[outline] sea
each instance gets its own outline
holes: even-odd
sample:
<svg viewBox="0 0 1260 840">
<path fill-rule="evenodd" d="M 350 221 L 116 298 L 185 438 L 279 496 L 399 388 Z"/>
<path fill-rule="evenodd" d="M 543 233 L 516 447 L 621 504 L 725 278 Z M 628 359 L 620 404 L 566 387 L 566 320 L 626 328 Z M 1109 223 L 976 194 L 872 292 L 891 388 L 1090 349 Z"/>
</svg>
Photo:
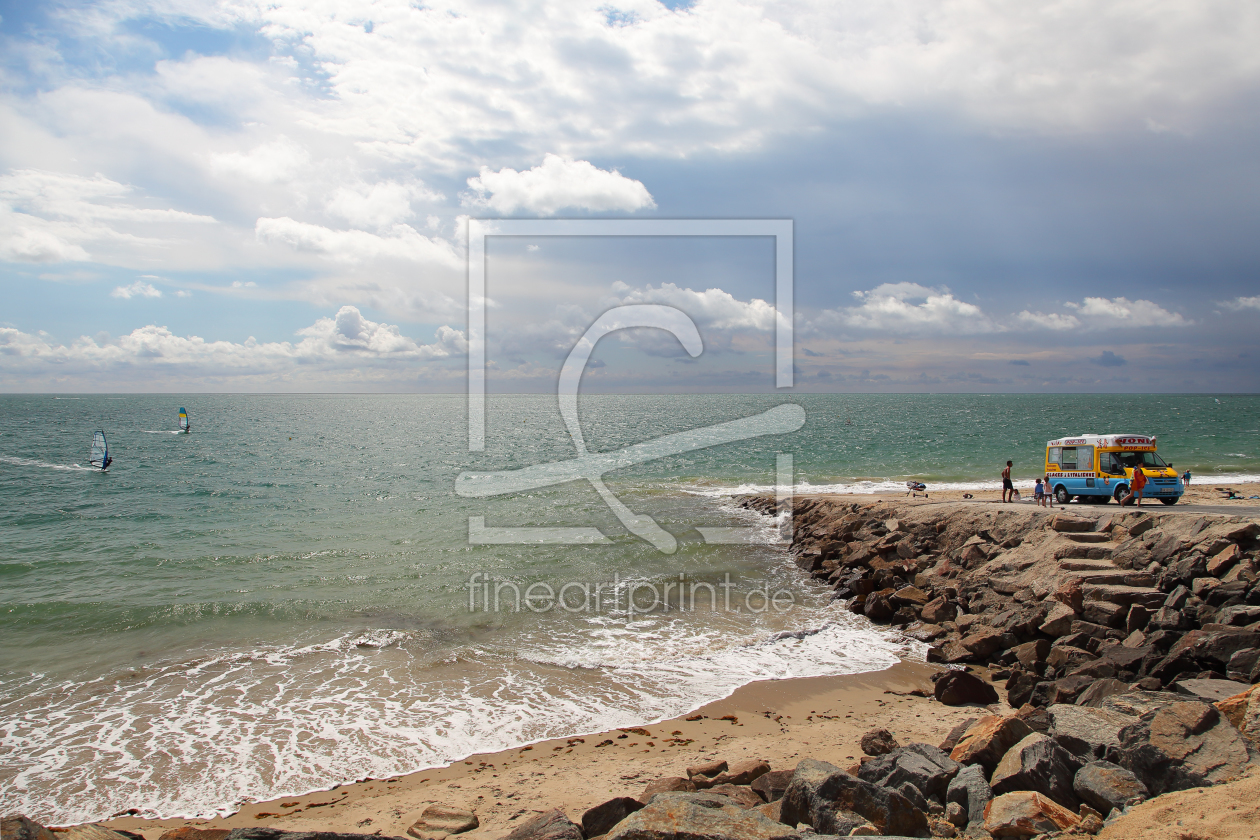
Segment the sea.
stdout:
<svg viewBox="0 0 1260 840">
<path fill-rule="evenodd" d="M 795 403 L 805 411 L 803 428 L 620 466 L 598 488 L 585 477 L 483 499 L 455 493 L 460 473 L 513 470 L 576 458 L 554 396 L 491 396 L 486 403 L 484 451 L 469 452 L 467 401 L 460 396 L 206 395 L 0 395 L 0 808 L 55 825 L 97 820 L 131 809 L 151 817 L 229 814 L 245 803 L 425 769 L 478 753 L 674 717 L 758 680 L 867 672 L 925 655 L 923 645 L 849 613 L 795 567 L 781 539 L 783 518 L 743 510 L 737 496 L 755 492 L 904 493 L 906 481 L 997 496 L 1001 466 L 1011 458 L 1018 486 L 1032 486 L 1048 439 L 1086 432 L 1156 434 L 1164 457 L 1205 483 L 1260 479 L 1260 397 L 1228 395 L 760 395 L 582 396 L 578 411 L 588 451 L 605 453 Z M 654 521 L 677 541 L 671 554 L 626 529 L 617 508 Z M 106 433 L 114 462 L 106 473 L 88 466 L 92 433 Z M 573 528 L 595 538 L 568 544 L 545 536 Z M 179 407 L 191 414 L 192 433 L 175 433 Z M 729 538 L 710 543 L 699 528 L 728 528 Z"/>
</svg>

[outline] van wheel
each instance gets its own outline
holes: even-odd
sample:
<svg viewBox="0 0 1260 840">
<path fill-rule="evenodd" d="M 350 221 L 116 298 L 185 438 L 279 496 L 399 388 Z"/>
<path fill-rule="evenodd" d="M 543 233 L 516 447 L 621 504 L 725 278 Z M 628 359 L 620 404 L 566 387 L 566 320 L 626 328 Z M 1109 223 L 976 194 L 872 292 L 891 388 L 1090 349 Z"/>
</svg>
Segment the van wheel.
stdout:
<svg viewBox="0 0 1260 840">
<path fill-rule="evenodd" d="M 1066 490 L 1064 486 L 1060 485 L 1055 490 L 1055 501 L 1062 505 L 1066 505 L 1070 503 L 1072 497 Z"/>
<path fill-rule="evenodd" d="M 1177 503 L 1178 499 L 1176 496 L 1172 498 L 1161 498 L 1160 500 L 1163 504 L 1168 505 L 1173 505 Z"/>
<path fill-rule="evenodd" d="M 1117 487 L 1113 496 L 1116 501 L 1122 505 L 1124 497 L 1128 494 L 1128 487 L 1125 485 L 1121 485 Z"/>
</svg>

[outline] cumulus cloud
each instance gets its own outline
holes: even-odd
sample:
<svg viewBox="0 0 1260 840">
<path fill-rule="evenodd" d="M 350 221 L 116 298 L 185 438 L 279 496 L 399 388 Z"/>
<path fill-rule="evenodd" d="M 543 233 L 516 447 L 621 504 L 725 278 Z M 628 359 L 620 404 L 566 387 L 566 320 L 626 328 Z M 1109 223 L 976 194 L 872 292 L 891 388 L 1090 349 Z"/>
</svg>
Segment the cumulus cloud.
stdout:
<svg viewBox="0 0 1260 840">
<path fill-rule="evenodd" d="M 60 371 L 114 370 L 135 368 L 182 369 L 194 373 L 202 370 L 235 372 L 292 373 L 299 368 L 316 370 L 407 362 L 423 362 L 444 359 L 467 352 L 465 334 L 446 325 L 437 329 L 434 343 L 424 344 L 401 334 L 398 326 L 370 321 L 355 306 L 342 306 L 334 316 L 320 318 L 312 325 L 298 331 L 301 341 L 258 342 L 251 337 L 244 342 L 210 341 L 198 336 L 177 336 L 164 326 L 145 325 L 113 341 L 101 342 L 84 336 L 68 344 L 54 344 L 45 333 L 31 334 L 12 328 L 0 328 L 0 369 L 30 369 L 53 364 Z"/>
<path fill-rule="evenodd" d="M 137 280 L 131 284 L 126 286 L 119 286 L 113 289 L 111 296 L 116 298 L 127 299 L 134 297 L 158 298 L 162 297 L 162 292 L 151 284 L 141 280 Z"/>
<path fill-rule="evenodd" d="M 1225 307 L 1236 310 L 1253 309 L 1260 310 L 1260 296 L 1252 296 L 1248 297 L 1239 297 L 1224 303 Z"/>
<path fill-rule="evenodd" d="M 1082 303 L 1067 302 L 1063 305 L 1071 312 L 1042 313 L 1025 310 L 1016 316 L 1020 322 L 1030 326 L 1054 330 L 1131 328 L 1138 327 L 1187 327 L 1193 325 L 1193 321 L 1178 313 L 1168 310 L 1149 300 L 1130 300 L 1124 297 L 1109 298 L 1087 297 Z"/>
<path fill-rule="evenodd" d="M 1083 317 L 1097 319 L 1098 326 L 1157 327 L 1180 327 L 1192 325 L 1193 321 L 1187 319 L 1179 313 L 1171 312 L 1148 300 L 1137 300 L 1131 301 L 1124 297 L 1110 299 L 1098 297 L 1087 297 L 1081 304 L 1067 303 L 1066 305 L 1079 312 Z"/>
<path fill-rule="evenodd" d="M 393 181 L 384 181 L 379 183 L 339 187 L 333 191 L 326 204 L 327 211 L 358 227 L 383 228 L 410 218 L 414 215 L 411 205 L 412 200 L 418 198 L 428 201 L 442 200 L 442 196 L 427 189 L 421 184 L 404 184 Z"/>
<path fill-rule="evenodd" d="M 860 302 L 858 306 L 835 310 L 825 310 L 812 324 L 817 330 L 839 326 L 862 329 L 912 333 L 922 331 L 974 334 L 999 331 L 1000 327 L 976 305 L 959 300 L 946 288 L 929 288 L 915 283 L 902 282 L 881 285 L 868 291 L 856 291 L 852 294 Z"/>
<path fill-rule="evenodd" d="M 497 172 L 483 166 L 479 175 L 468 179 L 467 184 L 476 195 L 467 196 L 466 203 L 505 214 L 523 211 L 551 216 L 562 209 L 578 209 L 590 211 L 634 211 L 657 206 L 646 187 L 639 181 L 628 178 L 615 171 L 601 170 L 586 160 L 575 160 L 548 153 L 541 165 L 521 172 L 505 167 Z"/>
<path fill-rule="evenodd" d="M 671 283 L 665 283 L 658 287 L 649 285 L 641 289 L 634 289 L 619 281 L 613 287 L 614 292 L 620 293 L 618 304 L 660 303 L 675 307 L 686 313 L 700 326 L 720 330 L 748 330 L 756 332 L 766 332 L 774 329 L 776 322 L 783 320 L 773 305 L 763 300 L 754 298 L 743 302 L 721 288 L 710 288 L 700 292 Z"/>
<path fill-rule="evenodd" d="M 1104 367 L 1117 367 L 1127 365 L 1127 360 L 1123 357 L 1111 351 L 1102 351 L 1101 356 L 1088 358 L 1090 362 L 1096 365 Z"/>
</svg>

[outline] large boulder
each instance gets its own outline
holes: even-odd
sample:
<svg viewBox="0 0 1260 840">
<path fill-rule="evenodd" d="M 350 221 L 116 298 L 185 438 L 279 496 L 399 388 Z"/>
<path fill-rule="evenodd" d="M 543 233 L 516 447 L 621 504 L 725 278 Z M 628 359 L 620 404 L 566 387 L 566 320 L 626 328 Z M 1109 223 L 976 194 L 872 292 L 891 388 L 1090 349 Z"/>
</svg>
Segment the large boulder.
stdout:
<svg viewBox="0 0 1260 840">
<path fill-rule="evenodd" d="M 886 834 L 922 837 L 929 836 L 926 815 L 899 793 L 853 776 L 828 763 L 805 758 L 798 764 L 792 781 L 781 800 L 781 821 L 789 826 L 807 822 L 819 834 L 846 834 L 859 824 L 853 824 L 852 815 L 856 814 Z"/>
<path fill-rule="evenodd" d="M 558 809 L 551 809 L 535 816 L 518 826 L 503 839 L 506 840 L 584 840 L 581 828 L 569 820 L 563 812 Z"/>
<path fill-rule="evenodd" d="M 765 802 L 775 802 L 781 799 L 792 779 L 795 771 L 789 770 L 772 771 L 762 775 L 752 782 L 751 788 L 760 795 Z"/>
<path fill-rule="evenodd" d="M 1074 811 L 1079 809 L 1079 801 L 1073 789 L 1073 781 L 1080 763 L 1053 740 L 1039 733 L 1033 733 L 1020 741 L 1004 755 L 993 772 L 990 782 L 993 792 L 998 795 L 1021 790 L 1035 791 Z"/>
<path fill-rule="evenodd" d="M 971 726 L 951 753 L 950 758 L 962 764 L 979 764 L 984 767 L 987 773 L 991 773 L 1005 753 L 1013 746 L 1034 731 L 1019 717 L 1005 717 L 993 715 L 984 717 Z"/>
<path fill-rule="evenodd" d="M 589 838 L 599 836 L 607 833 L 629 815 L 636 812 L 644 807 L 643 803 L 628 797 L 618 797 L 607 801 L 588 810 L 583 814 L 581 822 L 583 834 Z"/>
<path fill-rule="evenodd" d="M 287 831 L 277 828 L 257 826 L 233 829 L 228 835 L 229 840 L 368 840 L 379 839 L 381 835 L 374 835 L 325 831 Z M 9 840 L 6 834 L 5 840 Z"/>
<path fill-rule="evenodd" d="M 943 804 L 949 782 L 960 769 L 960 765 L 938 748 L 924 743 L 914 743 L 863 764 L 857 773 L 860 779 L 904 792 L 903 785 L 909 784 L 923 796 L 933 799 L 939 804 Z"/>
<path fill-rule="evenodd" d="M 1121 745 L 1119 732 L 1138 718 L 1134 715 L 1124 714 L 1102 706 L 1095 708 L 1066 704 L 1056 704 L 1047 709 L 1052 722 L 1049 733 L 1056 742 L 1070 753 L 1087 761 L 1115 756 Z"/>
<path fill-rule="evenodd" d="M 408 835 L 419 840 L 441 840 L 447 836 L 466 832 L 479 827 L 479 820 L 471 811 L 438 803 L 432 803 L 425 808 L 419 819 L 406 830 Z"/>
<path fill-rule="evenodd" d="M 1149 792 L 1144 784 L 1130 771 L 1109 761 L 1093 761 L 1078 769 L 1073 781 L 1073 789 L 1081 800 L 1105 816 L 1114 808 L 1121 808 L 1134 799 L 1141 801 L 1149 797 Z"/>
<path fill-rule="evenodd" d="M 799 840 L 800 835 L 782 822 L 776 822 L 755 809 L 743 809 L 733 804 L 726 797 L 704 792 L 694 793 L 665 793 L 656 795 L 647 806 L 623 819 L 606 836 L 606 840 Z"/>
<path fill-rule="evenodd" d="M 40 824 L 33 821 L 22 815 L 5 816 L 0 822 L 0 834 L 4 840 L 55 840 L 55 836 L 51 830 Z"/>
<path fill-rule="evenodd" d="M 1211 704 L 1188 701 L 1173 703 L 1143 715 L 1138 721 L 1125 727 L 1120 733 L 1121 745 L 1119 764 L 1132 771 L 1155 796 L 1166 792 L 1216 784 L 1238 778 L 1246 768 L 1250 756 L 1245 739 Z"/>
<path fill-rule="evenodd" d="M 1070 830 L 1080 822 L 1077 815 L 1038 793 L 1029 791 L 1022 791 L 1004 794 L 995 798 L 986 806 L 984 828 L 994 837 L 1028 838 L 1038 835 Z"/>
<path fill-rule="evenodd" d="M 995 689 L 983 680 L 965 671 L 952 670 L 944 673 L 936 680 L 934 691 L 935 698 L 946 705 L 955 706 L 970 704 L 986 705 L 999 702 L 999 698 Z"/>
<path fill-rule="evenodd" d="M 665 777 L 648 782 L 639 798 L 640 801 L 645 803 L 657 794 L 671 792 L 694 792 L 698 789 L 696 783 L 689 779 L 680 777 Z"/>
<path fill-rule="evenodd" d="M 961 806 L 966 816 L 965 825 L 978 827 L 983 824 L 985 808 L 994 797 L 982 768 L 978 765 L 963 766 L 948 786 L 946 795 L 947 803 L 955 803 Z"/>
</svg>

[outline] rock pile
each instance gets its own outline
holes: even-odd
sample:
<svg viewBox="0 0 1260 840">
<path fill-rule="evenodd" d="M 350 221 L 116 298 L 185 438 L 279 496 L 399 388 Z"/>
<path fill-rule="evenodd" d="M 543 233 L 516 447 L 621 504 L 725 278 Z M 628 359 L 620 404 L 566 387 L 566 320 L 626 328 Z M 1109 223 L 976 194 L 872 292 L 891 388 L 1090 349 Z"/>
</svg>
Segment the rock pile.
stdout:
<svg viewBox="0 0 1260 840">
<path fill-rule="evenodd" d="M 898 506 L 806 497 L 795 504 L 792 552 L 797 565 L 848 602 L 849 609 L 879 623 L 893 623 L 910 636 L 931 644 L 928 660 L 948 665 L 987 665 L 1001 681 L 1012 707 L 1078 703 L 1093 707 L 1110 695 L 1132 690 L 1171 691 L 1211 702 L 1239 693 L 1260 678 L 1260 525 L 1233 517 L 1202 517 L 1134 511 L 1108 514 L 953 505 Z M 992 702 L 981 681 L 952 680 L 937 687 L 937 697 L 946 703 Z M 742 501 L 750 509 L 770 509 L 773 498 L 752 497 Z"/>
</svg>

